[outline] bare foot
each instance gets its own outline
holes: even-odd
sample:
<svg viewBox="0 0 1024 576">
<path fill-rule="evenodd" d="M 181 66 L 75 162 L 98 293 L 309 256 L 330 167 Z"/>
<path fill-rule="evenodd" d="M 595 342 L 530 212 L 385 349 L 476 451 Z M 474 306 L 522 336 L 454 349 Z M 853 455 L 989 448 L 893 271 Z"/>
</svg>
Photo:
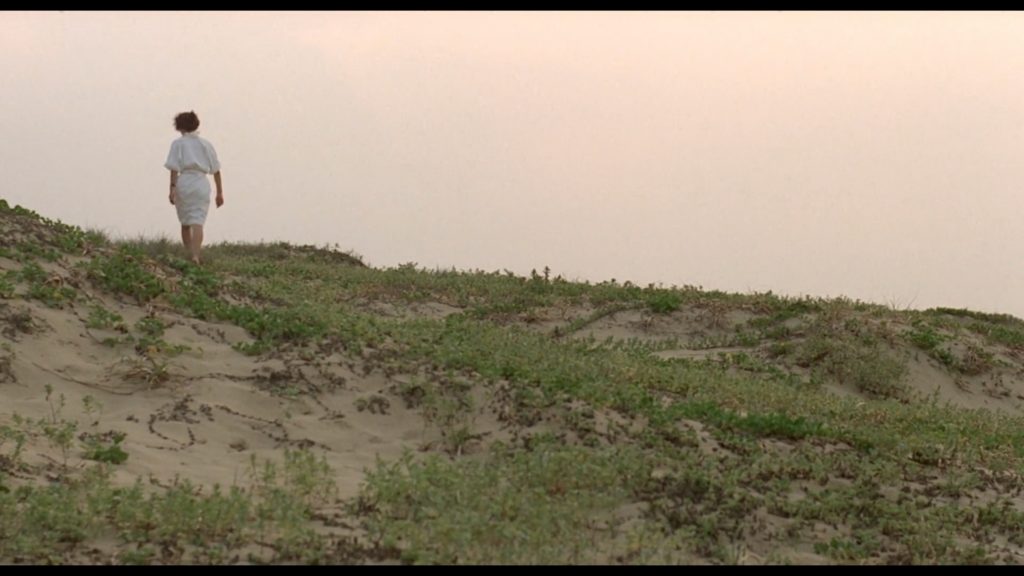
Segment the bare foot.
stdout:
<svg viewBox="0 0 1024 576">
<path fill-rule="evenodd" d="M 201 265 L 201 259 L 197 256 L 193 256 L 191 259 L 194 264 L 198 266 Z"/>
</svg>

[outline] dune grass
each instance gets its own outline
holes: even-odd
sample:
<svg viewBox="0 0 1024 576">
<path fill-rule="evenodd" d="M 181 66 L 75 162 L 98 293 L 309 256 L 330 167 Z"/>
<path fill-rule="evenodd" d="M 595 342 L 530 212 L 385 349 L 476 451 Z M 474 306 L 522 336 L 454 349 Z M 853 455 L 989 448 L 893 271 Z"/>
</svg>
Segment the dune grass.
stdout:
<svg viewBox="0 0 1024 576">
<path fill-rule="evenodd" d="M 92 325 L 110 330 L 123 319 L 80 300 L 72 283 L 54 285 L 41 265 L 73 254 L 88 285 L 141 306 L 158 301 L 191 318 L 233 323 L 254 338 L 239 350 L 249 354 L 344 355 L 371 371 L 407 376 L 391 401 L 406 401 L 444 434 L 444 449 L 385 462 L 368 471 L 362 492 L 345 510 L 369 543 L 358 553 L 312 529 L 317 507 L 331 504 L 330 474 L 310 452 L 284 453 L 284 464 L 265 466 L 251 484 L 198 493 L 186 484 L 159 491 L 112 487 L 102 461 L 84 475 L 52 486 L 14 485 L 19 455 L 31 427 L 6 427 L 0 437 L 0 469 L 9 475 L 0 489 L 0 560 L 63 562 L 100 534 L 115 536 L 121 562 L 236 562 L 259 543 L 263 561 L 299 562 L 364 561 L 373 554 L 409 563 L 786 563 L 808 555 L 826 563 L 1019 563 L 1024 546 L 1024 421 L 1019 417 L 966 409 L 914 395 L 906 384 L 909 358 L 920 351 L 959 375 L 983 374 L 996 364 L 991 349 L 1013 354 L 1024 346 L 1024 322 L 1009 316 L 948 309 L 904 310 L 845 299 L 790 298 L 769 294 L 730 294 L 690 287 L 575 282 L 543 272 L 425 270 L 413 264 L 373 269 L 356 255 L 333 249 L 279 243 L 209 245 L 205 265 L 196 268 L 170 239 L 108 240 L 2 205 L 0 220 L 24 230 L 35 217 L 36 242 L 4 244 L 5 255 L 21 264 L 0 286 L 6 300 L 34 299 L 53 306 L 81 307 Z M 729 346 L 731 351 L 702 358 L 663 358 L 655 353 L 681 345 L 672 335 L 626 340 L 588 338 L 586 328 L 629 311 L 648 324 L 693 321 L 707 329 L 706 348 Z M 469 411 L 492 409 L 514 435 L 480 444 Z M 174 352 L 157 324 L 123 327 L 158 359 Z M 444 306 L 445 315 L 416 311 L 427 304 Z M 828 387 L 843 386 L 859 394 L 838 397 Z M 381 305 L 408 313 L 383 314 Z"/>
</svg>

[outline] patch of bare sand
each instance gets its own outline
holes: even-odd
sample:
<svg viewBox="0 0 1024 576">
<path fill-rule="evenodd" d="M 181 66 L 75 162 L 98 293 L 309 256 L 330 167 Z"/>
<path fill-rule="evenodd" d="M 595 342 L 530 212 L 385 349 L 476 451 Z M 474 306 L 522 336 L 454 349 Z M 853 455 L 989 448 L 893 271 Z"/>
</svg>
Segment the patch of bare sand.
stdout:
<svg viewBox="0 0 1024 576">
<path fill-rule="evenodd" d="M 464 309 L 437 301 L 415 302 L 392 302 L 371 300 L 355 304 L 358 308 L 376 315 L 394 319 L 405 320 L 416 318 L 443 319 L 453 314 L 461 313 Z"/>
<path fill-rule="evenodd" d="M 985 409 L 997 412 L 1017 415 L 1021 414 L 1021 400 L 1014 396 L 997 396 L 985 392 L 985 384 L 994 380 L 1000 382 L 1007 378 L 1005 374 L 998 370 L 991 373 L 970 378 L 953 374 L 948 370 L 929 358 L 918 358 L 910 361 L 907 383 L 912 390 L 925 397 L 936 396 L 940 402 L 947 403 L 970 409 Z M 1021 383 L 1017 380 L 1014 387 L 1019 387 Z"/>
<path fill-rule="evenodd" d="M 904 382 L 914 398 L 936 397 L 940 403 L 948 403 L 968 409 L 984 409 L 1011 415 L 1024 415 L 1024 358 L 1018 353 L 987 342 L 975 335 L 962 334 L 959 341 L 953 343 L 951 352 L 963 365 L 976 370 L 973 374 L 943 366 L 922 351 L 896 345 L 892 352 L 907 358 L 908 373 Z M 726 343 L 759 315 L 742 309 L 716 310 L 697 307 L 684 308 L 668 314 L 655 314 L 645 309 L 629 309 L 602 316 L 574 333 L 573 337 L 620 341 L 632 339 L 654 343 L 674 342 L 673 348 L 654 352 L 655 356 L 665 359 L 703 360 L 716 358 L 721 354 L 745 353 L 760 357 L 784 370 L 806 379 L 810 376 L 807 369 L 789 365 L 765 355 L 763 348 L 715 344 Z M 830 392 L 840 396 L 867 398 L 868 394 L 848 384 L 829 382 L 824 387 Z M 784 323 L 793 331 L 793 338 L 800 338 L 796 333 L 803 321 L 792 317 Z M 556 325 L 563 329 L 572 321 L 551 317 L 544 326 Z M 581 318 L 594 311 L 582 308 L 562 315 Z"/>
<path fill-rule="evenodd" d="M 910 354 L 907 363 L 907 373 L 903 382 L 910 392 L 910 397 L 920 401 L 936 400 L 939 404 L 948 404 L 971 410 L 981 409 L 1012 416 L 1024 415 L 1024 380 L 1017 365 L 1001 365 L 976 375 L 964 375 L 942 365 L 937 361 L 922 354 Z M 865 394 L 851 386 L 829 381 L 824 387 L 836 395 L 865 398 Z"/>
<path fill-rule="evenodd" d="M 91 330 L 84 325 L 88 310 L 51 309 L 34 302 L 18 302 L 18 311 L 31 317 L 31 331 L 8 340 L 10 381 L 0 382 L 3 400 L 0 423 L 11 424 L 14 414 L 34 419 L 54 418 L 77 422 L 79 432 L 121 431 L 127 435 L 122 445 L 130 458 L 116 469 L 115 481 L 129 483 L 140 477 L 163 485 L 178 477 L 203 485 L 228 485 L 246 480 L 251 458 L 280 460 L 283 447 L 309 447 L 323 454 L 335 473 L 341 497 L 355 496 L 366 469 L 374 467 L 378 458 L 394 459 L 423 440 L 426 427 L 420 414 L 393 401 L 386 411 L 360 411 L 356 406 L 357 397 L 385 392 L 391 384 L 384 376 L 360 374 L 337 363 L 329 368 L 335 372 L 333 382 L 325 374 L 309 372 L 323 390 L 334 384 L 329 393 L 284 397 L 260 386 L 264 368 L 283 370 L 286 364 L 279 359 L 258 359 L 241 354 L 230 345 L 244 336 L 231 327 L 201 322 L 170 314 L 157 314 L 169 326 L 162 338 L 169 344 L 188 347 L 180 355 L 158 356 L 166 365 L 166 381 L 146 381 L 145 369 L 152 369 L 130 344 L 104 345 L 101 336 L 114 332 Z M 26 463 L 52 467 L 65 459 L 59 448 L 36 436 L 25 455 Z M 114 308 L 130 326 L 147 311 L 121 303 Z M 84 397 L 91 396 L 103 407 L 98 414 L 85 414 Z M 68 456 L 72 468 L 85 464 L 77 446 Z M 45 399 L 48 384 L 53 390 L 50 400 Z"/>
<path fill-rule="evenodd" d="M 613 339 L 618 340 L 636 339 L 641 340 L 656 340 L 677 339 L 684 344 L 726 338 L 734 334 L 736 326 L 746 323 L 752 315 L 742 310 L 731 311 L 710 319 L 702 309 L 684 308 L 668 314 L 657 314 L 645 309 L 631 309 L 615 312 L 600 318 L 585 326 L 575 334 L 579 337 L 591 337 L 597 340 Z"/>
<path fill-rule="evenodd" d="M 745 352 L 750 352 L 750 348 L 736 347 L 714 347 L 716 348 L 696 349 L 674 349 L 655 352 L 652 355 L 664 359 L 703 360 L 709 358 L 716 358 L 721 354 L 731 354 Z"/>
</svg>

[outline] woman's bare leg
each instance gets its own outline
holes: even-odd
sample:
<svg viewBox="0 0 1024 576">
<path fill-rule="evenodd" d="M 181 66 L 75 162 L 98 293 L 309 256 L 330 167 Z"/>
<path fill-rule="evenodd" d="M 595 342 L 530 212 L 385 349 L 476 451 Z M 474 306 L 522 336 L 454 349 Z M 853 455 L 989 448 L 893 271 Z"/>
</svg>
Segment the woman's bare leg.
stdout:
<svg viewBox="0 0 1024 576">
<path fill-rule="evenodd" d="M 203 239 L 203 225 L 191 225 L 191 250 L 193 263 L 200 263 L 200 255 Z"/>
<path fill-rule="evenodd" d="M 191 227 L 187 225 L 181 225 L 181 236 L 183 244 L 186 250 L 191 254 Z"/>
</svg>

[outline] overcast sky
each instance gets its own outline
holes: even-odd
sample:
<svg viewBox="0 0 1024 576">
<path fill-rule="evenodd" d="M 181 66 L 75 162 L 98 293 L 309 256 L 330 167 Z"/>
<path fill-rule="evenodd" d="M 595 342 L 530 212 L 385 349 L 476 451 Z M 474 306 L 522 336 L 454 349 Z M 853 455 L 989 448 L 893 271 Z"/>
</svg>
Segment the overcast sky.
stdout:
<svg viewBox="0 0 1024 576">
<path fill-rule="evenodd" d="M 177 235 L 176 213 L 167 202 L 165 161 L 175 113 L 194 109 L 221 159 L 227 204 L 207 219 L 207 241 L 282 241 L 337 245 L 380 267 L 401 264 L 526 272 L 546 266 L 569 278 L 703 286 L 708 289 L 853 298 L 916 308 L 951 306 L 1024 315 L 1024 13 L 705 13 L 695 12 L 553 13 L 1 12 L 0 17 L 0 197 L 76 225 L 105 229 L 114 236 Z"/>
</svg>

